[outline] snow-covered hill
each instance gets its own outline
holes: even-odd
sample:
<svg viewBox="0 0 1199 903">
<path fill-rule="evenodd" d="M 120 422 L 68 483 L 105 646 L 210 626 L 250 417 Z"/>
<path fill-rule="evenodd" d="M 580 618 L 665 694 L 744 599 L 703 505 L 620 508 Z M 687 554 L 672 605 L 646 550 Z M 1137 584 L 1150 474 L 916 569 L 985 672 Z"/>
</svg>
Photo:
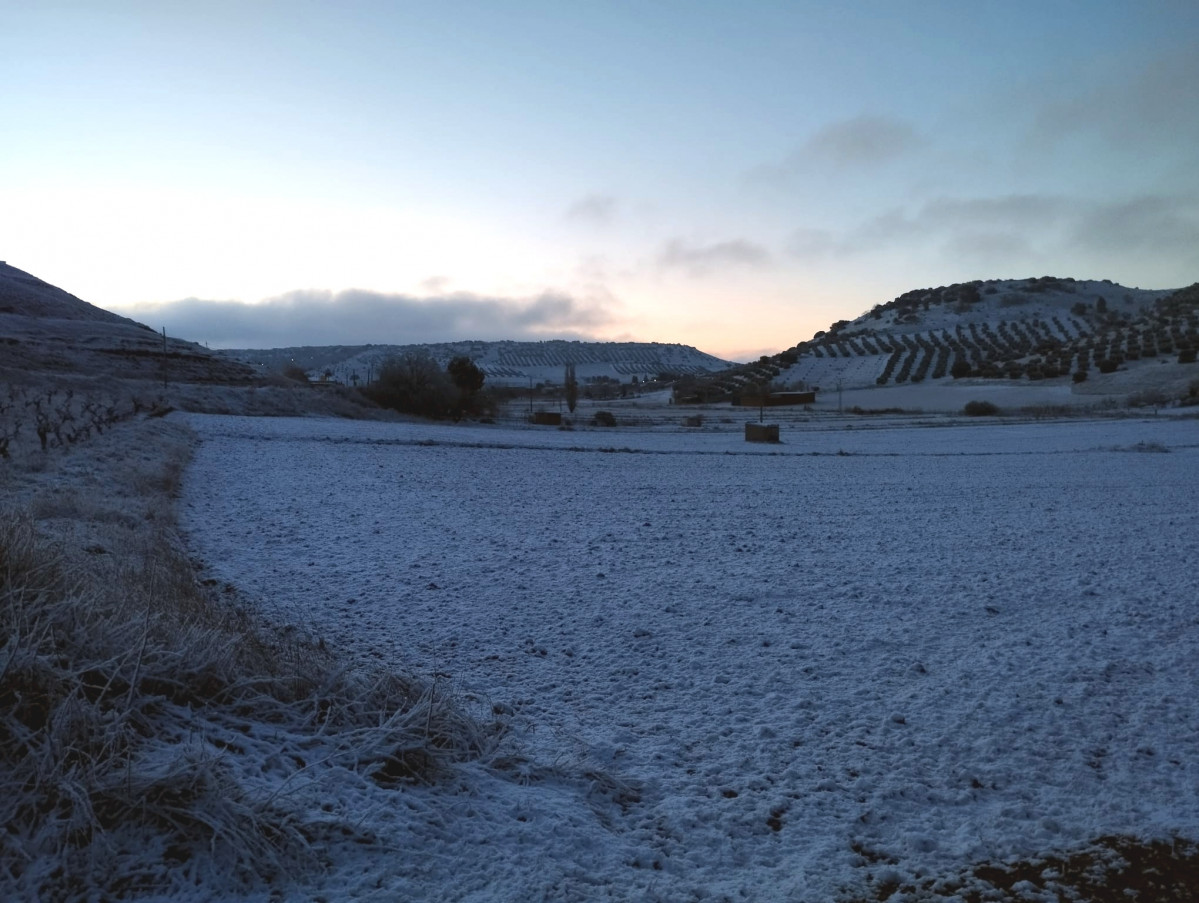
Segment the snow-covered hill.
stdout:
<svg viewBox="0 0 1199 903">
<path fill-rule="evenodd" d="M 418 345 L 318 346 L 261 350 L 229 350 L 221 353 L 240 359 L 265 372 L 278 371 L 293 363 L 318 378 L 329 372 L 331 379 L 347 384 L 365 382 L 386 358 L 414 351 L 426 351 L 443 366 L 455 356 L 469 356 L 485 373 L 489 384 L 523 386 L 533 383 L 561 383 L 565 364 L 575 364 L 577 378 L 582 382 L 605 378 L 627 383 L 636 377 L 640 382 L 664 372 L 676 374 L 708 374 L 722 371 L 735 365 L 686 345 L 669 343 L 617 342 L 592 342 L 552 340 L 538 342 L 516 341 L 466 341 Z"/>
<path fill-rule="evenodd" d="M 201 345 L 173 337 L 165 337 L 150 327 L 95 306 L 22 270 L 0 262 L 0 369 L 5 380 L 20 380 L 31 374 L 45 372 L 75 376 L 95 376 L 158 380 L 168 377 L 175 382 L 248 383 L 254 375 L 241 363 L 215 356 Z"/>
<path fill-rule="evenodd" d="M 975 385 L 981 379 L 1080 387 L 1088 395 L 1100 381 L 1123 387 L 1130 382 L 1173 383 L 1197 376 L 1186 363 L 1199 345 L 1199 292 L 1194 288 L 1179 290 L 1142 290 L 1102 281 L 1041 277 L 1028 279 L 980 281 L 912 291 L 873 308 L 852 321 L 843 320 L 781 354 L 707 380 L 707 397 L 731 394 L 768 382 L 793 387 L 852 390 L 904 387 L 922 383 Z"/>
<path fill-rule="evenodd" d="M 120 324 L 148 329 L 132 320 L 110 312 L 89 303 L 28 273 L 0 261 L 0 314 L 63 320 L 76 320 Z"/>
</svg>

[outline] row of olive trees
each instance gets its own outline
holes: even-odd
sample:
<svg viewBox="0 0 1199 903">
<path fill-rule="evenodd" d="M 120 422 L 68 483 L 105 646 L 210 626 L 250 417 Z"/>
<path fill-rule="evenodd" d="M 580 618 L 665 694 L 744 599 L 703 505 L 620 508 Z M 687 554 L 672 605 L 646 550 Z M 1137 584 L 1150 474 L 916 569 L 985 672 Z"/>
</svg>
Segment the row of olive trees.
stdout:
<svg viewBox="0 0 1199 903">
<path fill-rule="evenodd" d="M 426 350 L 413 350 L 402 355 L 390 357 L 381 364 L 376 380 L 363 389 L 363 393 L 377 404 L 402 412 L 437 419 L 484 413 L 492 406 L 491 400 L 483 391 L 485 373 L 467 356 L 454 357 L 444 370 Z"/>
</svg>

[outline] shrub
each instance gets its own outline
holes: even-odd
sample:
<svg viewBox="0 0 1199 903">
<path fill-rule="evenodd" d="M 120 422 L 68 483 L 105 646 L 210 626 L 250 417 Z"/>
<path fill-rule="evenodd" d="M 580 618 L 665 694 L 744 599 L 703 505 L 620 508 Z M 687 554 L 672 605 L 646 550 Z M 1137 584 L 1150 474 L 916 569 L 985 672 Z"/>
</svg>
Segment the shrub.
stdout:
<svg viewBox="0 0 1199 903">
<path fill-rule="evenodd" d="M 1191 347 L 1180 350 L 1178 356 L 1178 363 L 1192 363 L 1196 362 L 1197 356 L 1196 348 Z"/>
<path fill-rule="evenodd" d="M 453 358 L 448 364 L 446 370 L 450 378 L 461 394 L 464 406 L 469 406 L 470 401 L 483 387 L 485 380 L 485 373 L 467 356 L 463 355 Z"/>
<path fill-rule="evenodd" d="M 968 416 L 993 416 L 998 414 L 1000 410 L 996 405 L 988 401 L 973 400 L 965 404 L 963 409 L 963 413 Z"/>
<path fill-rule="evenodd" d="M 1147 406 L 1157 408 L 1167 403 L 1168 399 L 1162 391 L 1155 389 L 1147 389 L 1131 394 L 1128 398 L 1128 403 L 1130 407 L 1142 407 Z"/>
<path fill-rule="evenodd" d="M 593 419 L 593 424 L 597 426 L 609 427 L 613 427 L 617 425 L 616 417 L 611 412 L 602 410 L 595 412 Z"/>
<path fill-rule="evenodd" d="M 388 358 L 381 366 L 378 379 L 362 392 L 378 404 L 401 412 L 434 418 L 445 417 L 452 410 L 455 400 L 455 389 L 448 374 L 439 367 L 431 355 L 423 351 L 412 351 L 398 357 Z"/>
<path fill-rule="evenodd" d="M 1074 383 L 1080 383 L 1086 381 L 1087 377 L 1087 370 L 1079 370 L 1074 373 L 1072 378 Z"/>
<path fill-rule="evenodd" d="M 1110 373 L 1115 372 L 1118 367 L 1118 363 L 1116 360 L 1109 358 L 1105 358 L 1097 361 L 1097 367 L 1101 373 Z"/>
<path fill-rule="evenodd" d="M 1189 407 L 1199 405 L 1199 380 L 1192 380 L 1188 386 L 1186 394 L 1181 397 L 1178 402 L 1180 406 Z"/>
</svg>

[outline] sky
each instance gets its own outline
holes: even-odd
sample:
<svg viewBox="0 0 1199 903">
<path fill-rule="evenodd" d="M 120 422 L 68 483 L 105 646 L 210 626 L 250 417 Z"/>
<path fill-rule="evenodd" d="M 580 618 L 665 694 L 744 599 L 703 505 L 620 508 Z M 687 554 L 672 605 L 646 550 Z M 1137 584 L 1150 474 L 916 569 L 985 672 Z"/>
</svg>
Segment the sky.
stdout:
<svg viewBox="0 0 1199 903">
<path fill-rule="evenodd" d="M 1144 288 L 1177 288 L 1199 280 L 1199 3 L 1189 0 L 742 2 L 420 2 L 76 2 L 0 2 L 0 258 L 97 305 L 215 348 L 549 338 L 682 342 L 732 360 L 773 353 L 911 289 L 979 279 L 1049 275 L 1103 279 Z"/>
</svg>

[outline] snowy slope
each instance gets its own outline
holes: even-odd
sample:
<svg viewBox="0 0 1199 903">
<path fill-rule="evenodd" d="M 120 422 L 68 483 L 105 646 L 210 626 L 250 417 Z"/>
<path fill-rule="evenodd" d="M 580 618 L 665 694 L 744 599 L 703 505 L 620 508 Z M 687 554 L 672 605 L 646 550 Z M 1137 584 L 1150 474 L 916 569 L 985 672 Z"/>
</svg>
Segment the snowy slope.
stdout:
<svg viewBox="0 0 1199 903">
<path fill-rule="evenodd" d="M 840 383 L 844 389 L 872 387 L 883 373 L 892 348 L 904 340 L 936 343 L 955 338 L 960 329 L 980 331 L 1001 343 L 1010 338 L 1006 330 L 1013 329 L 1035 341 L 1043 338 L 1067 342 L 1101 329 L 1106 321 L 1135 320 L 1152 311 L 1154 303 L 1173 291 L 1130 289 L 1107 280 L 996 280 L 978 284 L 982 289 L 971 296 L 977 300 L 960 300 L 946 289 L 914 290 L 887 305 L 881 305 L 815 340 L 795 364 L 779 373 L 779 382 L 817 385 L 826 391 Z"/>
<path fill-rule="evenodd" d="M 94 323 L 119 324 L 129 327 L 146 328 L 132 320 L 102 309 L 82 300 L 77 297 L 30 274 L 0 261 L 0 314 L 14 314 L 19 316 L 63 320 L 76 320 Z"/>
<path fill-rule="evenodd" d="M 969 386 L 964 377 L 995 382 L 1020 382 L 1046 390 L 1049 397 L 1082 382 L 1077 393 L 1122 396 L 1147 391 L 1177 398 L 1186 395 L 1194 375 L 1187 359 L 1199 346 L 1199 285 L 1177 291 L 1128 288 L 1111 282 L 1048 277 L 979 281 L 910 291 L 851 320 L 841 320 L 784 352 L 683 386 L 683 401 L 734 397 L 767 384 L 791 389 L 856 390 L 881 387 L 901 397 L 912 384 L 931 383 L 940 388 Z M 878 399 L 878 407 L 907 406 L 899 397 L 889 403 Z"/>
<path fill-rule="evenodd" d="M 254 376 L 243 364 L 220 358 L 198 345 L 172 336 L 165 339 L 150 327 L 92 305 L 21 270 L 0 262 L 0 370 L 6 381 L 23 382 L 40 372 L 60 374 L 162 380 L 165 374 L 172 382 L 246 383 Z"/>
<path fill-rule="evenodd" d="M 527 728 L 514 759 L 464 773 L 458 788 L 345 788 L 346 798 L 394 853 L 384 856 L 347 843 L 339 867 L 293 898 L 474 900 L 829 900 L 837 891 L 990 857 L 1061 849 L 1106 832 L 1199 835 L 1199 619 L 1193 563 L 1199 556 L 1199 444 L 1192 421 L 1144 421 L 831 431 L 789 425 L 783 447 L 746 446 L 738 432 L 587 432 L 192 416 L 202 442 L 185 484 L 183 519 L 197 553 L 269 611 L 352 649 L 401 660 L 487 701 Z"/>
</svg>

